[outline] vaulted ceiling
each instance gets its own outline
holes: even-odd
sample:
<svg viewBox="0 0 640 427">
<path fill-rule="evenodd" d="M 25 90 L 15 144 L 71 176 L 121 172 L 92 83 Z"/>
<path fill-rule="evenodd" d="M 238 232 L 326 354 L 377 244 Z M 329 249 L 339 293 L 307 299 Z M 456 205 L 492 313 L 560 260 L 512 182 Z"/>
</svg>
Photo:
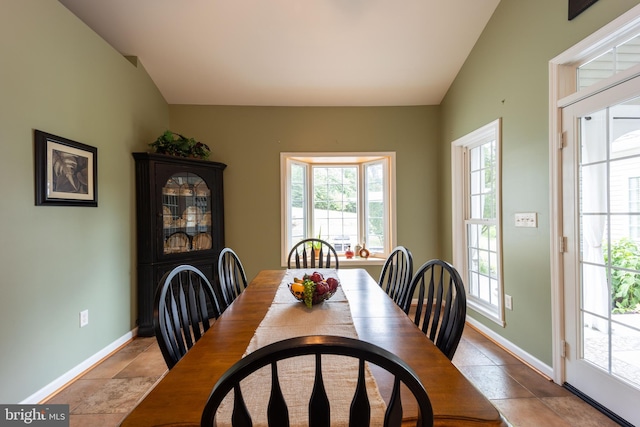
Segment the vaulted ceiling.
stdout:
<svg viewBox="0 0 640 427">
<path fill-rule="evenodd" d="M 58 0 L 123 55 L 137 56 L 169 104 L 301 106 L 365 106 L 436 105 L 440 103 L 498 4 L 500 0 Z"/>
</svg>

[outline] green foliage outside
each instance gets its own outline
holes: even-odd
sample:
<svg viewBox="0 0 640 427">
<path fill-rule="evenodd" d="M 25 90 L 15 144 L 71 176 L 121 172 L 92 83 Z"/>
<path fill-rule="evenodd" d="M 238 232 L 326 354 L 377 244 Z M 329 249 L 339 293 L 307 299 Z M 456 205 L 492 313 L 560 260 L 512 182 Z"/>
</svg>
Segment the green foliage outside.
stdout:
<svg viewBox="0 0 640 427">
<path fill-rule="evenodd" d="M 609 247 L 605 245 L 603 249 L 605 262 L 615 268 L 611 268 L 611 282 L 613 305 L 612 309 L 613 313 L 622 313 L 635 312 L 640 313 L 640 246 L 635 242 L 628 238 L 623 238 L 613 243 L 611 250 L 611 259 L 609 262 Z"/>
<path fill-rule="evenodd" d="M 354 167 L 327 167 L 327 168 L 314 168 L 314 206 L 316 209 L 346 212 L 352 213 L 356 213 L 357 179 L 357 169 Z"/>
</svg>

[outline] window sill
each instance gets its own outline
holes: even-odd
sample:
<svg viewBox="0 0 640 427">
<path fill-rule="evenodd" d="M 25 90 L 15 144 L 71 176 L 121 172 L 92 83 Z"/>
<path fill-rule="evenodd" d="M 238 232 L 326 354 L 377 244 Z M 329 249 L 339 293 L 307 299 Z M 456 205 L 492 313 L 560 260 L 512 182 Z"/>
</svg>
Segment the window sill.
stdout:
<svg viewBox="0 0 640 427">
<path fill-rule="evenodd" d="M 346 267 L 373 266 L 382 265 L 385 263 L 386 259 L 374 257 L 366 258 L 368 259 L 362 258 L 356 258 L 348 259 L 343 256 L 338 256 L 339 266 Z M 286 260 L 282 265 L 285 269 L 287 266 Z"/>
<path fill-rule="evenodd" d="M 386 259 L 372 257 L 368 258 L 364 258 L 356 257 L 349 259 L 343 256 L 339 256 L 339 262 L 341 266 L 366 266 L 379 265 L 383 265 Z"/>
</svg>

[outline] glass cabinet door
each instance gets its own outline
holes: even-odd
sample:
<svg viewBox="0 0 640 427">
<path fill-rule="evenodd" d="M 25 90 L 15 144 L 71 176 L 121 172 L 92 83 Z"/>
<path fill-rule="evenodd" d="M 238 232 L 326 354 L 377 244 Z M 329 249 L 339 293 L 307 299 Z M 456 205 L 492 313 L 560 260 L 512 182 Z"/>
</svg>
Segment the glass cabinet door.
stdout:
<svg viewBox="0 0 640 427">
<path fill-rule="evenodd" d="M 171 254 L 207 250 L 212 248 L 211 221 L 211 190 L 200 176 L 193 173 L 181 172 L 173 175 L 165 182 L 162 188 L 163 230 L 164 245 L 163 254 Z"/>
</svg>

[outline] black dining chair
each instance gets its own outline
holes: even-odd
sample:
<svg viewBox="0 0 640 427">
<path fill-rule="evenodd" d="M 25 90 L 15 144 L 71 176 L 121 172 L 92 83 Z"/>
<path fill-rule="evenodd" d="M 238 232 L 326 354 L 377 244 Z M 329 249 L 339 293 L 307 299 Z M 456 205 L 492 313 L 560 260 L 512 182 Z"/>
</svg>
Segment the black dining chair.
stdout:
<svg viewBox="0 0 640 427">
<path fill-rule="evenodd" d="M 247 286 L 247 280 L 244 268 L 237 254 L 230 248 L 226 247 L 221 252 L 218 258 L 218 278 L 221 294 L 220 308 L 222 313 L 228 307 Z"/>
<path fill-rule="evenodd" d="M 408 294 L 408 290 L 413 274 L 413 261 L 411 252 L 405 246 L 398 246 L 392 250 L 384 263 L 378 283 L 380 286 L 399 307 L 406 311 L 406 304 L 411 304 L 411 295 Z"/>
<path fill-rule="evenodd" d="M 212 287 L 206 276 L 198 269 L 190 265 L 181 265 L 164 274 L 155 293 L 154 308 L 154 325 L 156 338 L 168 368 L 172 369 L 176 364 L 210 327 L 211 320 L 219 318 L 220 310 Z"/>
<path fill-rule="evenodd" d="M 288 268 L 333 268 L 338 269 L 339 265 L 337 252 L 331 244 L 321 239 L 315 238 L 308 238 L 296 243 L 289 253 L 288 258 Z"/>
<path fill-rule="evenodd" d="M 409 295 L 413 295 L 417 292 L 417 304 L 415 308 L 414 322 L 441 351 L 451 360 L 454 355 L 462 335 L 466 318 L 466 295 L 463 282 L 458 272 L 452 265 L 445 261 L 437 259 L 433 259 L 424 263 L 416 272 L 409 287 Z M 410 302 L 406 307 L 405 312 L 409 315 L 413 308 Z"/>
<path fill-rule="evenodd" d="M 370 426 L 370 406 L 365 385 L 365 361 L 376 365 L 394 376 L 394 385 L 384 417 L 384 426 L 402 426 L 402 404 L 399 385 L 404 384 L 415 398 L 419 411 L 416 425 L 421 427 L 433 425 L 433 413 L 431 403 L 423 385 L 415 373 L 402 359 L 388 351 L 371 343 L 348 337 L 318 335 L 312 335 L 286 339 L 263 347 L 251 353 L 237 362 L 226 371 L 215 385 L 204 409 L 201 420 L 201 427 L 215 426 L 217 410 L 224 398 L 233 390 L 234 401 L 232 423 L 232 427 L 246 427 L 252 425 L 252 418 L 245 405 L 240 382 L 261 368 L 269 365 L 271 369 L 271 388 L 270 395 L 263 398 L 269 401 L 266 417 L 270 427 L 282 427 L 289 426 L 289 411 L 281 389 L 276 362 L 295 357 L 309 355 L 315 355 L 315 374 L 313 389 L 308 406 L 309 427 L 329 427 L 331 423 L 330 409 L 331 405 L 325 389 L 322 371 L 323 355 L 336 355 L 352 357 L 358 360 L 357 384 L 350 408 L 350 426 Z"/>
</svg>

